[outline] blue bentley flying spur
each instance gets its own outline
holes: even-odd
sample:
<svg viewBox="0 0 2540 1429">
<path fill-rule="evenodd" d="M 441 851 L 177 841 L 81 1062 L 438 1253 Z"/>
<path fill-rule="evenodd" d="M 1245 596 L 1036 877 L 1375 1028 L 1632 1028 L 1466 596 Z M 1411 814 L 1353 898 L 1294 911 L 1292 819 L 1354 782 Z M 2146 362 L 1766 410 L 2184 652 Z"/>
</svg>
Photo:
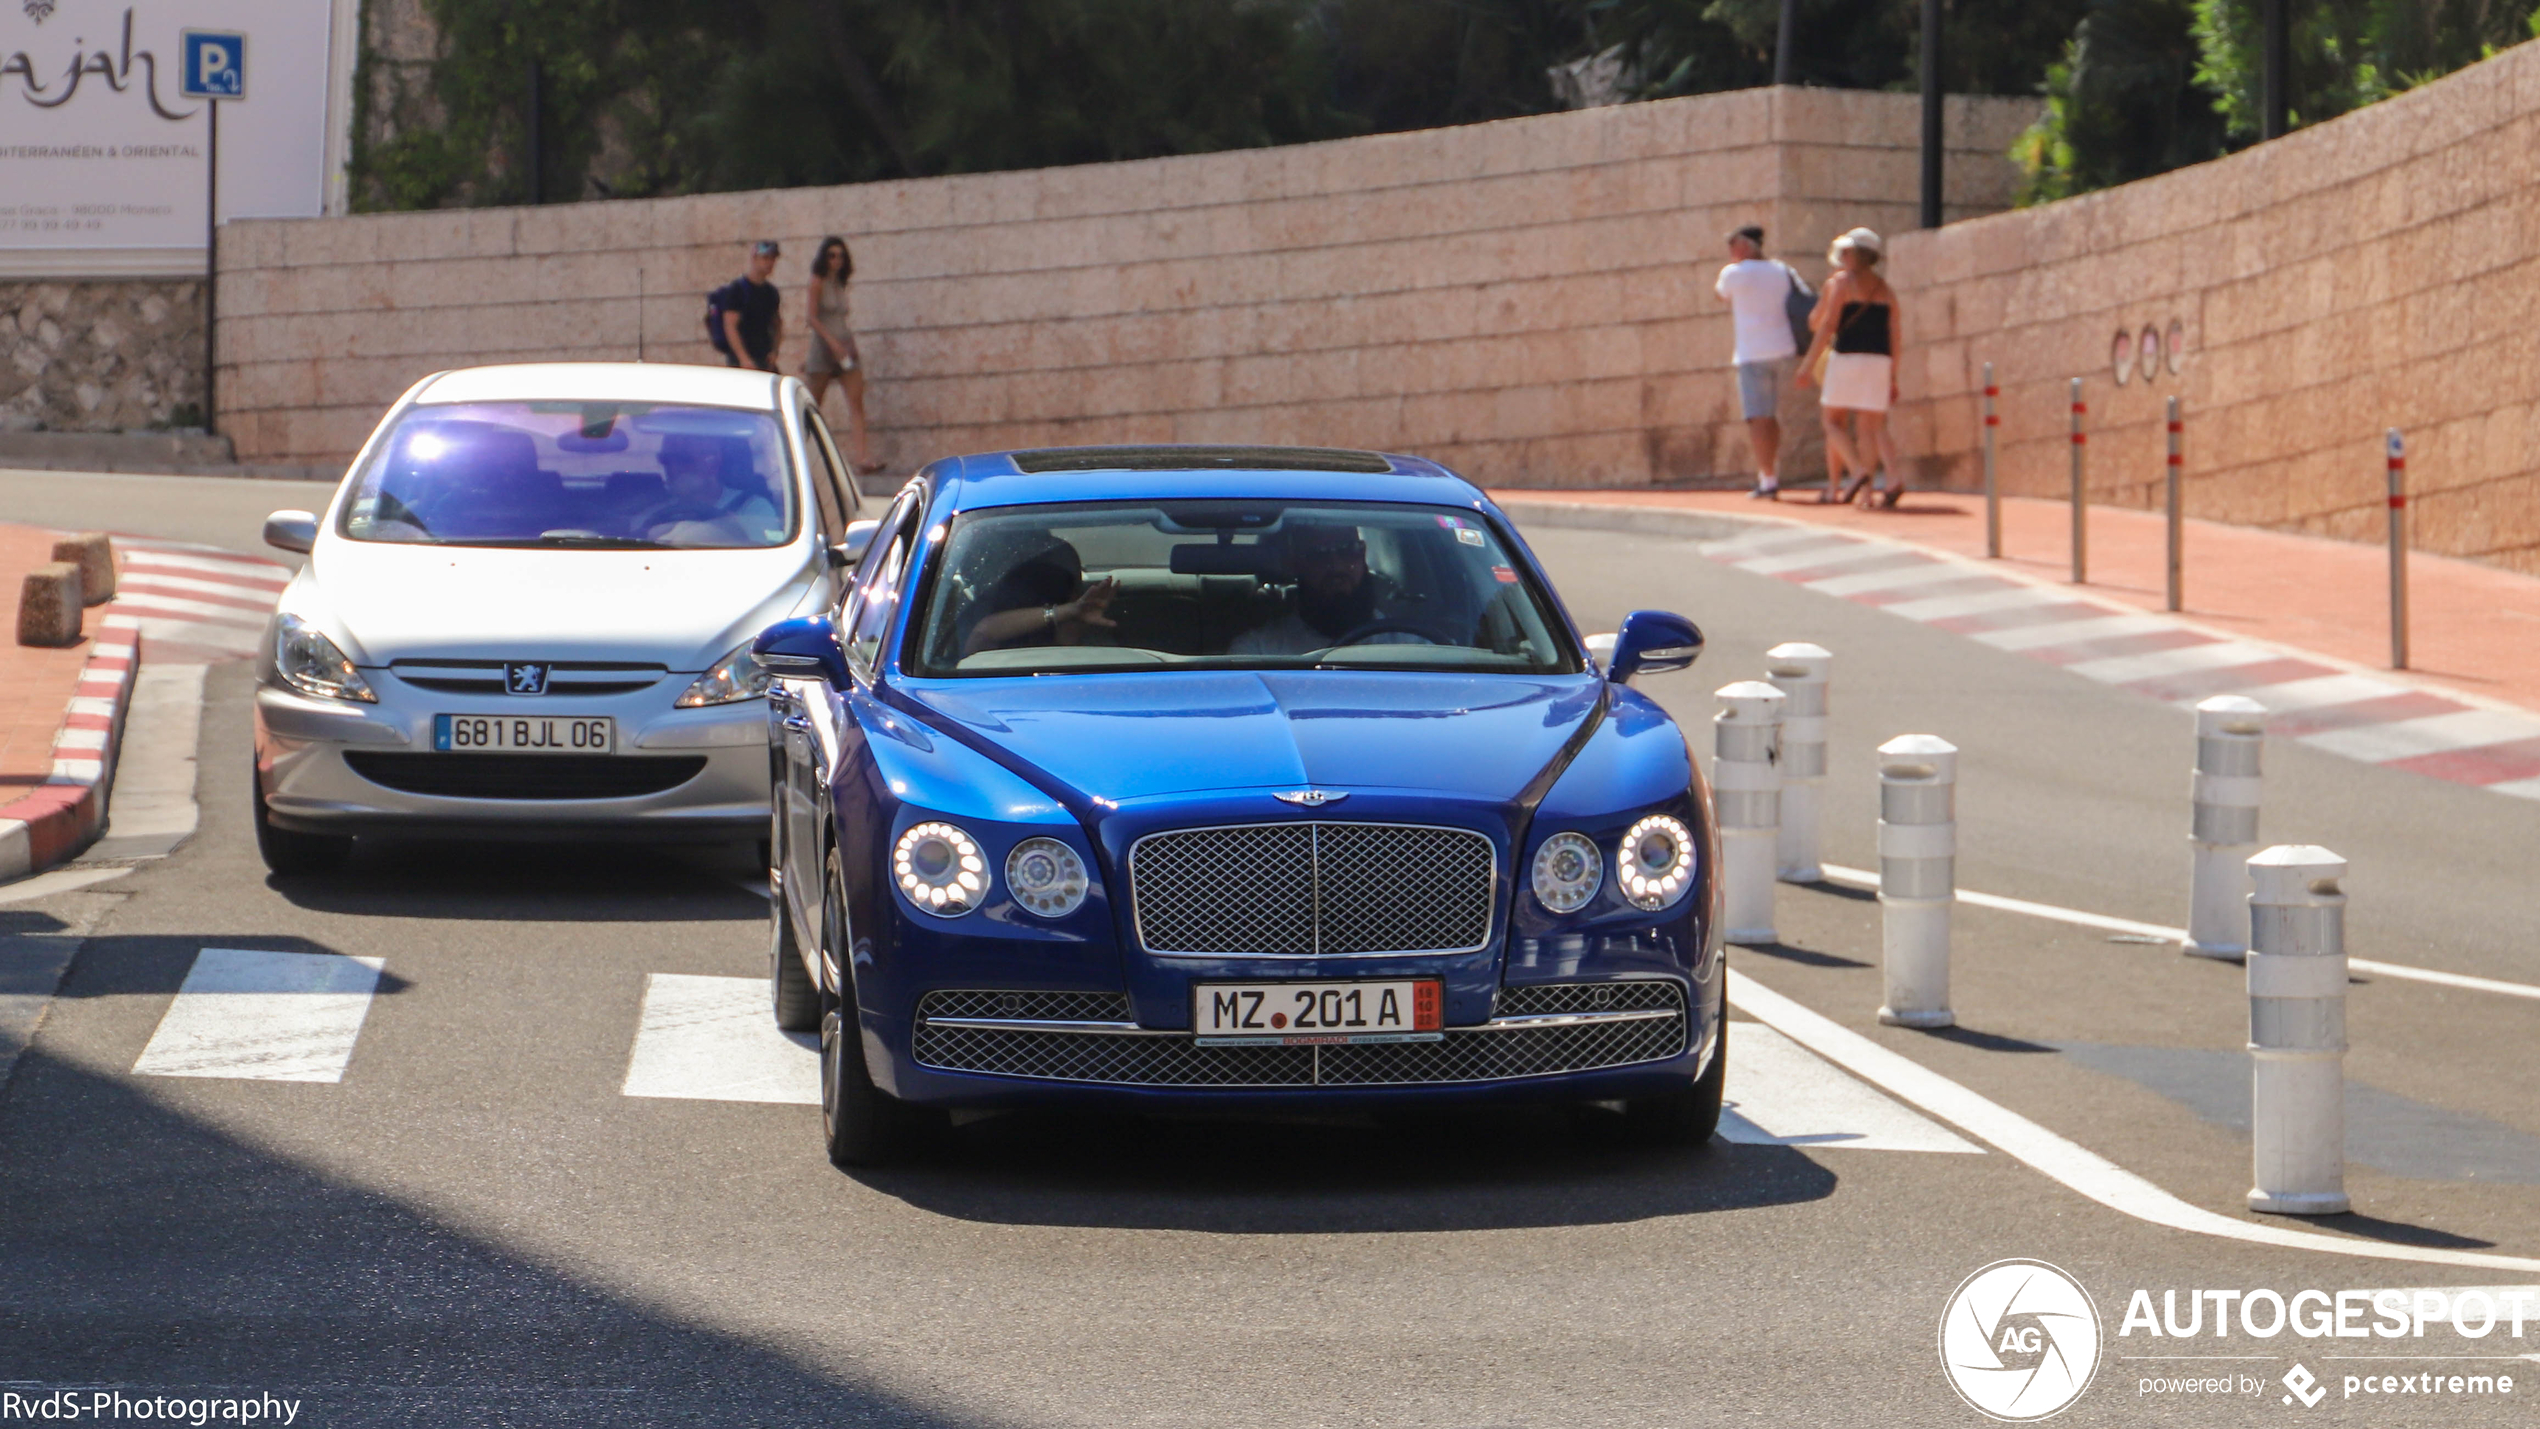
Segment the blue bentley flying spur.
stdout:
<svg viewBox="0 0 2540 1429">
<path fill-rule="evenodd" d="M 858 570 L 837 612 L 773 625 L 753 645 L 768 684 L 774 789 L 772 953 L 775 1017 L 788 1030 L 820 1029 L 826 1147 L 840 1165 L 886 1160 L 912 1126 L 951 1109 L 1095 1101 L 1134 1107 L 1300 1109 L 1519 1097 L 1620 1104 L 1628 1135 L 1656 1145 L 1707 1142 L 1721 1112 L 1723 985 L 1710 796 L 1678 726 L 1629 681 L 1693 663 L 1703 639 L 1689 620 L 1646 610 L 1625 620 L 1601 668 L 1506 517 L 1477 487 L 1420 458 L 1320 449 L 1162 446 L 1042 450 L 942 459 L 913 477 L 872 531 L 837 551 Z"/>
</svg>

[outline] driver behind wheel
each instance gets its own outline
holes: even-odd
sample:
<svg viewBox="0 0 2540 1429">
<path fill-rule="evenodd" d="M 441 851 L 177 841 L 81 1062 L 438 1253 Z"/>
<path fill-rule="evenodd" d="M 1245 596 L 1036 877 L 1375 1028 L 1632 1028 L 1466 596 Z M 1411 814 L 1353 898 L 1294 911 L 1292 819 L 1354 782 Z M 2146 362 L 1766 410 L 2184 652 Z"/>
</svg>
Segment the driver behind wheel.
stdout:
<svg viewBox="0 0 2540 1429">
<path fill-rule="evenodd" d="M 630 528 L 642 537 L 673 546 L 719 546 L 749 544 L 760 530 L 782 527 L 782 516 L 761 488 L 726 483 L 726 443 L 718 438 L 676 433 L 663 437 L 659 455 L 665 491 L 664 500 L 635 518 Z"/>
<path fill-rule="evenodd" d="M 1403 614 L 1387 608 L 1378 580 L 1368 571 L 1364 535 L 1355 525 L 1299 520 L 1288 523 L 1275 539 L 1296 588 L 1291 606 L 1284 614 L 1234 638 L 1228 652 L 1237 655 L 1301 655 L 1331 648 L 1358 632 L 1386 625 L 1349 644 L 1430 644 L 1435 642 L 1397 626 Z"/>
</svg>

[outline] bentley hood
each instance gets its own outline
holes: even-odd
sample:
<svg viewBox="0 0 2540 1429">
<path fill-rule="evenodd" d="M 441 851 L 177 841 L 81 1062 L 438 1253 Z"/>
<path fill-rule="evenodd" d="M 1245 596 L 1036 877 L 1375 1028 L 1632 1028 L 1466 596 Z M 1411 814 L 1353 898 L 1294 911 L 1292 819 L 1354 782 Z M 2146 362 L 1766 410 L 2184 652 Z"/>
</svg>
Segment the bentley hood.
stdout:
<svg viewBox="0 0 2540 1429">
<path fill-rule="evenodd" d="M 1556 757 L 1596 706 L 1601 682 L 1593 676 L 1535 677 L 1359 671 L 1119 673 L 926 683 L 907 690 L 933 712 L 1003 749 L 1079 795 L 1115 805 L 1138 799 L 1230 789 L 1388 789 L 1488 804 L 1509 803 Z"/>
<path fill-rule="evenodd" d="M 806 589 L 800 548 L 685 551 L 538 550 L 326 541 L 320 546 L 309 574 L 286 598 L 285 606 L 351 640 L 346 650 L 358 664 L 375 666 L 406 658 L 482 658 L 510 655 L 551 659 L 609 659 L 657 662 L 679 672 L 701 670 L 767 625 L 792 614 Z"/>
</svg>

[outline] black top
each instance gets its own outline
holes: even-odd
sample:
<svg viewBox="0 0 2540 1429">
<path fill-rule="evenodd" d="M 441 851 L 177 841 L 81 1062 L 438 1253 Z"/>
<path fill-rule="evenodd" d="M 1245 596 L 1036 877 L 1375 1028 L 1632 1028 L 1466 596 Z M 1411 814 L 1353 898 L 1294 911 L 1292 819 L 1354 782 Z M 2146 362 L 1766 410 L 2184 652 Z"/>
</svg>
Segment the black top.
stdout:
<svg viewBox="0 0 2540 1429">
<path fill-rule="evenodd" d="M 1833 345 L 1834 352 L 1848 354 L 1891 355 L 1890 305 L 1883 303 L 1849 302 L 1843 305 Z"/>
<path fill-rule="evenodd" d="M 741 340 L 749 359 L 762 364 L 769 359 L 773 347 L 774 325 L 780 310 L 781 294 L 776 285 L 756 283 L 744 274 L 712 295 L 720 310 L 738 315 Z"/>
</svg>

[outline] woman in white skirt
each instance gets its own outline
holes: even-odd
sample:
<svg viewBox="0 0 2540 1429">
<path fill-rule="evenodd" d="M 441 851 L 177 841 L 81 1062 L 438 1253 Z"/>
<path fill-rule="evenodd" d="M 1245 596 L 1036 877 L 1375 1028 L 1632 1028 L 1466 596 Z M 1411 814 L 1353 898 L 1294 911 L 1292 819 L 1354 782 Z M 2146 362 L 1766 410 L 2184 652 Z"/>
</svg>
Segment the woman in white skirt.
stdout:
<svg viewBox="0 0 2540 1429">
<path fill-rule="evenodd" d="M 1834 241 L 1827 258 L 1835 271 L 1824 286 L 1810 321 L 1815 336 L 1798 380 L 1818 384 L 1829 471 L 1825 501 L 1849 502 L 1872 480 L 1875 462 L 1881 468 L 1869 490 L 1875 504 L 1892 508 L 1903 495 L 1903 478 L 1886 415 L 1896 395 L 1895 358 L 1901 337 L 1901 318 L 1895 292 L 1876 270 L 1882 254 L 1882 239 L 1868 228 L 1855 228 Z"/>
</svg>

